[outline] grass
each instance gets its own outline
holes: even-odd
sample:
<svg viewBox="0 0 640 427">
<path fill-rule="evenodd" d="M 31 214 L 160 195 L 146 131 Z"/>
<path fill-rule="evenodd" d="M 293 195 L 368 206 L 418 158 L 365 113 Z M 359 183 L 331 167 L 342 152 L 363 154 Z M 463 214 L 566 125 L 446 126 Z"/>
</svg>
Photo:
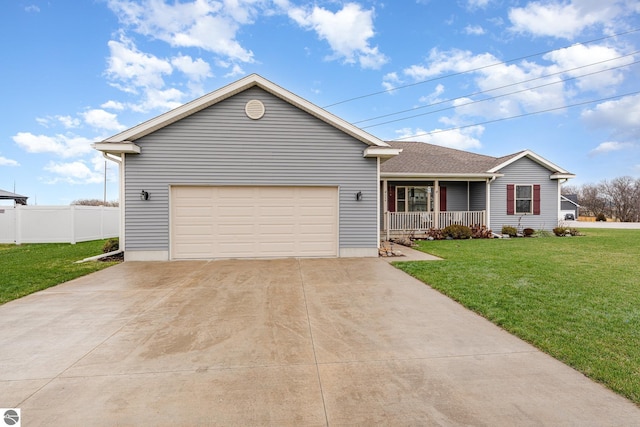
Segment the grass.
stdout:
<svg viewBox="0 0 640 427">
<path fill-rule="evenodd" d="M 442 257 L 445 261 L 395 263 L 398 267 L 514 334 L 640 405 L 640 230 L 617 230 L 589 229 L 580 237 L 564 237 L 472 240 L 420 241 L 418 249 Z"/>
<path fill-rule="evenodd" d="M 89 262 L 78 264 L 73 262 L 96 255 L 101 254 L 105 239 L 74 244 L 32 244 L 14 245 L 0 244 L 0 304 L 25 296 L 32 293 L 105 268 L 115 264 L 117 262 Z"/>
</svg>

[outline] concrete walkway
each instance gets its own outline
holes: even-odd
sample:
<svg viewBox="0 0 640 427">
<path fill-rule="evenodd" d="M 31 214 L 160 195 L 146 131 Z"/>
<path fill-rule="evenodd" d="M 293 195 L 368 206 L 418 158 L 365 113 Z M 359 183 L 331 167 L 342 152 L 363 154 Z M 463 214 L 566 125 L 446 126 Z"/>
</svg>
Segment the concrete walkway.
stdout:
<svg viewBox="0 0 640 427">
<path fill-rule="evenodd" d="M 639 425 L 640 408 L 509 334 L 380 259 L 287 259 L 283 260 L 150 263 L 125 263 L 0 306 L 3 346 L 0 352 L 0 407 L 21 407 L 24 426 L 80 425 L 85 426 L 202 426 L 206 425 L 239 426 L 441 425 L 506 426 L 573 425 L 578 426 Z"/>
</svg>

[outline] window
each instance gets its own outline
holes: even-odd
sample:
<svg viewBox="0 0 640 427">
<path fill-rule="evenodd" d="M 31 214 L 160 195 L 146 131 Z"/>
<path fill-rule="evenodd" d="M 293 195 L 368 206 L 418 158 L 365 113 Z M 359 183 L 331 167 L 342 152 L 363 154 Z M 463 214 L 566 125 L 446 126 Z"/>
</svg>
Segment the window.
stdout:
<svg viewBox="0 0 640 427">
<path fill-rule="evenodd" d="M 533 199 L 533 190 L 531 185 L 515 185 L 515 214 L 523 214 L 532 213 Z"/>
<path fill-rule="evenodd" d="M 507 215 L 522 215 L 526 214 L 541 215 L 541 187 L 539 184 L 529 185 L 523 185 L 507 184 Z"/>
<path fill-rule="evenodd" d="M 396 187 L 396 212 L 424 212 L 433 210 L 433 204 L 431 187 Z"/>
</svg>

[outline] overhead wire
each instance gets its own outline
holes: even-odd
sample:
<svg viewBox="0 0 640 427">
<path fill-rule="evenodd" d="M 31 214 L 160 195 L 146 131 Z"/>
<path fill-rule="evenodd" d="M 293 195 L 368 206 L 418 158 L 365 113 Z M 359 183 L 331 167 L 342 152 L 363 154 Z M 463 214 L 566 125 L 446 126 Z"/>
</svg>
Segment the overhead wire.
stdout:
<svg viewBox="0 0 640 427">
<path fill-rule="evenodd" d="M 570 108 L 578 106 L 586 105 L 598 102 L 607 101 L 633 95 L 640 94 L 640 90 L 636 91 L 599 99 L 586 101 L 538 111 L 507 117 L 466 125 L 432 131 L 403 137 L 394 139 L 391 141 L 398 141 L 425 136 L 428 136 L 440 133 L 463 129 L 471 127 L 479 126 L 523 117 Z"/>
<path fill-rule="evenodd" d="M 596 62 L 573 68 L 564 70 L 509 84 L 493 88 L 462 95 L 455 98 L 450 98 L 431 103 L 427 105 L 416 107 L 374 117 L 352 122 L 354 124 L 358 124 L 415 111 L 454 101 L 459 99 L 466 98 L 527 83 L 555 76 L 590 67 L 634 55 L 640 53 L 640 50 L 613 58 Z M 569 78 L 538 86 L 529 87 L 525 89 L 475 101 L 473 102 L 480 102 L 510 95 L 550 85 L 564 82 L 596 74 L 610 71 L 635 64 L 640 61 L 636 61 L 582 75 Z M 430 111 L 426 113 L 409 116 L 395 120 L 375 124 L 362 127 L 363 129 L 389 123 L 417 117 L 434 113 L 468 104 L 462 104 L 442 109 Z"/>
<path fill-rule="evenodd" d="M 338 105 L 378 95 L 424 84 L 435 81 L 457 76 L 482 70 L 488 68 L 542 55 L 563 49 L 566 49 L 578 45 L 583 45 L 618 37 L 640 31 L 640 28 L 636 28 L 620 33 L 618 33 L 569 45 L 540 52 L 519 57 L 486 65 L 463 71 L 444 75 L 392 88 L 354 97 L 327 105 L 321 108 L 326 109 Z"/>
</svg>

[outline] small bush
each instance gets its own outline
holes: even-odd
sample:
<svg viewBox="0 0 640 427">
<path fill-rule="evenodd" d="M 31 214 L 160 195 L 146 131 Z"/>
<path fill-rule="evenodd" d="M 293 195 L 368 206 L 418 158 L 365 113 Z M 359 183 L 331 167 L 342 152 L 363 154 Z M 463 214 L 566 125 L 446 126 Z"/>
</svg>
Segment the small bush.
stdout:
<svg viewBox="0 0 640 427">
<path fill-rule="evenodd" d="M 557 227 L 553 229 L 553 233 L 557 236 L 580 236 L 581 234 L 578 229 L 574 228 L 566 227 Z"/>
<path fill-rule="evenodd" d="M 548 231 L 549 230 L 540 229 L 535 232 L 535 236 L 537 237 L 544 238 L 553 237 L 554 235 L 553 233 Z"/>
<path fill-rule="evenodd" d="M 488 229 L 484 226 L 480 227 L 473 227 L 471 228 L 472 232 L 472 238 L 493 238 L 493 235 L 492 230 Z"/>
<path fill-rule="evenodd" d="M 447 237 L 450 237 L 454 239 L 468 239 L 472 237 L 472 232 L 469 227 L 464 225 L 452 224 L 442 229 L 442 234 Z"/>
<path fill-rule="evenodd" d="M 115 251 L 119 249 L 119 239 L 117 238 L 111 238 L 107 240 L 103 246 L 103 253 L 107 253 Z"/>
<path fill-rule="evenodd" d="M 526 237 L 530 237 L 534 235 L 535 231 L 534 229 L 530 228 L 525 228 L 523 231 L 524 236 Z"/>
<path fill-rule="evenodd" d="M 516 237 L 517 235 L 517 230 L 515 227 L 511 226 L 503 225 L 501 233 L 504 235 L 508 235 L 511 237 Z"/>
<path fill-rule="evenodd" d="M 596 216 L 596 221 L 600 221 L 605 222 L 607 221 L 605 214 L 601 213 Z"/>
<path fill-rule="evenodd" d="M 425 234 L 427 239 L 432 240 L 441 240 L 445 237 L 441 229 L 430 228 Z"/>
</svg>

